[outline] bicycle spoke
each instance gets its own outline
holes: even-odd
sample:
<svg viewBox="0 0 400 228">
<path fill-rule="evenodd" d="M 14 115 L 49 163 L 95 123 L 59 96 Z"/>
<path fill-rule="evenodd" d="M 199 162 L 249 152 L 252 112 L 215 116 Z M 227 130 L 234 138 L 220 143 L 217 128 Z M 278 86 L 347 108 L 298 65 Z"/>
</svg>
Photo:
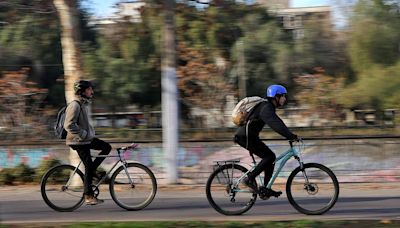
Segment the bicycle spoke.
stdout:
<svg viewBox="0 0 400 228">
<path fill-rule="evenodd" d="M 153 199 L 155 195 L 157 186 L 155 178 L 152 172 L 146 167 L 140 164 L 135 163 L 131 163 L 127 165 L 127 173 L 123 167 L 118 168 L 113 175 L 111 179 L 110 185 L 110 189 L 111 195 L 114 201 L 120 206 L 125 209 L 130 210 L 138 210 L 142 209 L 148 205 Z"/>
<path fill-rule="evenodd" d="M 55 210 L 60 211 L 71 211 L 75 209 L 81 205 L 83 201 L 83 175 L 79 170 L 80 174 L 74 173 L 74 167 L 67 165 L 62 165 L 53 168 L 46 173 L 43 178 L 41 186 L 41 190 L 42 196 L 44 200 L 49 206 Z M 70 185 L 66 186 L 68 182 Z"/>
<path fill-rule="evenodd" d="M 320 214 L 324 213 L 334 205 L 338 196 L 338 183 L 333 173 L 327 168 L 318 164 L 306 165 L 304 171 L 295 170 L 289 178 L 288 181 L 287 191 L 289 200 L 296 209 L 305 214 Z"/>
<path fill-rule="evenodd" d="M 245 212 L 253 206 L 256 196 L 242 183 L 238 183 L 238 181 L 244 174 L 247 170 L 243 167 L 236 165 L 229 164 L 221 167 L 215 171 L 210 177 L 207 183 L 206 189 L 207 197 L 211 205 L 219 212 L 226 215 L 241 214 Z"/>
</svg>

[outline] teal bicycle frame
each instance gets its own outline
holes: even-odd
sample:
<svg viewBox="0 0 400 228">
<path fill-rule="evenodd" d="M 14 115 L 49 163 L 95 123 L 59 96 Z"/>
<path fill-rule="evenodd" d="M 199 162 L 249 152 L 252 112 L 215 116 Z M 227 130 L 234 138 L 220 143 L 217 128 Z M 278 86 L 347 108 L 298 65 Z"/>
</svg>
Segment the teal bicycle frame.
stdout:
<svg viewBox="0 0 400 228">
<path fill-rule="evenodd" d="M 270 189 L 278 176 L 282 169 L 285 165 L 288 160 L 293 157 L 299 162 L 301 169 L 303 169 L 303 162 L 301 157 L 300 150 L 298 150 L 293 146 L 293 142 L 290 141 L 290 148 L 285 152 L 279 155 L 276 159 L 274 163 L 275 165 L 278 161 L 279 162 L 279 166 L 276 171 L 275 170 L 267 186 L 266 187 Z M 238 185 L 245 176 L 250 172 L 254 170 L 257 164 L 255 160 L 254 155 L 250 154 L 253 160 L 253 165 L 251 169 L 249 170 L 242 176 L 238 179 L 236 185 Z M 258 177 L 262 187 L 263 186 L 264 186 L 263 180 L 260 175 Z M 235 191 L 238 192 L 246 192 L 248 191 L 236 189 Z M 308 182 L 308 179 L 305 175 L 306 182 Z M 301 144 L 304 146 L 304 143 Z"/>
</svg>

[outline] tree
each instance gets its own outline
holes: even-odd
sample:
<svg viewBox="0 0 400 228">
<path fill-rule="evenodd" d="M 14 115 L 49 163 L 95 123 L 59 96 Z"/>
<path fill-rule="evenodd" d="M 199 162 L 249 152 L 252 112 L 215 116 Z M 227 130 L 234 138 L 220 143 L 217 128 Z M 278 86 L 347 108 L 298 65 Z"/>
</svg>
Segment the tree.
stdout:
<svg viewBox="0 0 400 228">
<path fill-rule="evenodd" d="M 79 23 L 77 9 L 77 0 L 54 0 L 54 4 L 56 8 L 59 15 L 61 30 L 62 57 L 64 70 L 65 95 L 67 103 L 71 102 L 74 98 L 75 94 L 73 84 L 77 81 L 83 78 L 82 63 L 80 48 L 80 38 Z M 70 152 L 70 159 L 72 164 L 77 164 L 79 160 L 77 153 L 71 147 Z"/>
<path fill-rule="evenodd" d="M 207 52 L 187 47 L 183 43 L 178 46 L 179 57 L 181 62 L 185 62 L 185 65 L 180 65 L 177 70 L 178 78 L 178 85 L 183 103 L 191 108 L 196 107 L 207 109 L 220 109 L 224 106 L 225 96 L 233 93 L 231 86 L 226 81 L 222 73 L 215 64 L 214 64 L 207 59 Z M 206 98 L 213 98 L 211 99 L 204 99 Z"/>
<path fill-rule="evenodd" d="M 352 108 L 371 108 L 380 109 L 390 107 L 400 107 L 400 103 L 398 97 L 400 85 L 400 57 L 399 53 L 400 27 L 399 6 L 388 1 L 380 0 L 361 0 L 356 4 L 354 14 L 351 21 L 351 25 L 353 32 L 351 32 L 349 53 L 352 67 L 356 73 L 357 77 L 354 83 L 349 84 L 342 95 L 342 103 L 346 106 Z"/>
<path fill-rule="evenodd" d="M 248 23 L 253 24 L 253 28 L 244 32 L 245 35 L 238 41 L 232 49 L 232 60 L 233 65 L 231 73 L 232 77 L 240 77 L 240 67 L 245 69 L 245 75 L 247 78 L 247 85 L 253 85 L 251 86 L 247 86 L 247 95 L 260 95 L 265 89 L 266 85 L 273 82 L 278 83 L 286 82 L 289 78 L 288 66 L 289 54 L 289 46 L 284 42 L 285 38 L 285 35 L 275 22 L 271 21 L 263 23 L 257 15 L 250 15 L 244 20 Z M 245 60 L 245 66 L 240 66 L 240 55 L 243 55 Z M 240 42 L 243 44 L 243 48 L 239 48 Z M 252 22 L 247 22 L 248 20 Z"/>
<path fill-rule="evenodd" d="M 32 140 L 36 139 L 40 139 L 47 135 L 47 125 L 46 121 L 43 121 L 47 116 L 40 107 L 40 105 L 47 93 L 47 90 L 38 88 L 36 83 L 27 80 L 29 69 L 25 68 L 19 71 L 7 71 L 1 79 L 0 77 L 0 108 L 1 114 L 0 125 L 2 128 L 6 128 L 9 133 L 12 133 L 14 138 L 21 139 L 28 137 Z"/>
<path fill-rule="evenodd" d="M 160 58 L 159 49 L 156 44 L 160 40 L 153 34 L 159 32 L 151 28 L 151 19 L 146 15 L 141 23 L 133 23 L 126 21 L 113 24 L 111 28 L 102 28 L 104 32 L 98 34 L 96 46 L 86 46 L 84 53 L 84 68 L 85 74 L 95 78 L 98 91 L 97 96 L 101 104 L 106 108 L 112 111 L 124 109 L 128 105 L 135 104 L 141 106 L 156 106 L 160 104 Z M 146 11 L 151 9 L 143 9 Z M 142 12 L 147 14 L 149 12 Z"/>
<path fill-rule="evenodd" d="M 341 120 L 343 112 L 343 107 L 339 103 L 341 97 L 337 95 L 342 91 L 344 84 L 344 77 L 339 78 L 327 75 L 324 69 L 319 67 L 314 68 L 312 73 L 308 74 L 301 74 L 294 78 L 294 80 L 297 85 L 297 90 L 295 94 L 295 100 L 301 101 L 301 105 L 307 107 L 305 114 L 309 116 L 314 116 L 320 119 L 322 118 L 332 120 Z"/>
</svg>

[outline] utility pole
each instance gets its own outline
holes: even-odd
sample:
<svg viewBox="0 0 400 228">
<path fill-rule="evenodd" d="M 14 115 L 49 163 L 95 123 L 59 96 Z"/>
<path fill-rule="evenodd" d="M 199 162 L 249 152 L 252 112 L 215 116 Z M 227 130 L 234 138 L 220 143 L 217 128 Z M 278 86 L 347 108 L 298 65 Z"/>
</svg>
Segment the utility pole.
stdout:
<svg viewBox="0 0 400 228">
<path fill-rule="evenodd" d="M 170 184 L 176 183 L 178 178 L 177 167 L 177 162 L 176 155 L 178 151 L 179 138 L 178 121 L 178 96 L 176 72 L 176 55 L 175 32 L 174 14 L 175 8 L 175 0 L 163 0 L 164 8 L 164 25 L 163 32 L 162 65 L 162 116 L 163 138 L 163 150 L 165 155 L 167 178 L 167 182 Z"/>
</svg>

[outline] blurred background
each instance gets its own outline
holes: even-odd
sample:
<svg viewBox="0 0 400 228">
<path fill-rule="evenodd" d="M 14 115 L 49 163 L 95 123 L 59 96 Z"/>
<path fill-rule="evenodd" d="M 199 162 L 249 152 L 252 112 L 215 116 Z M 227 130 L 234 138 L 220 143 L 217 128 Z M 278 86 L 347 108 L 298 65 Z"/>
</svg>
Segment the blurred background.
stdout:
<svg viewBox="0 0 400 228">
<path fill-rule="evenodd" d="M 391 177 L 399 179 L 400 160 L 390 160 L 396 153 L 400 99 L 400 2 L 395 0 L 322 0 L 318 1 L 282 0 L 263 0 L 243 1 L 223 0 L 181 1 L 175 1 L 174 11 L 176 47 L 171 47 L 176 54 L 176 70 L 179 114 L 179 141 L 188 143 L 181 145 L 178 153 L 178 165 L 182 170 L 198 166 L 193 173 L 205 168 L 199 163 L 212 153 L 217 154 L 233 145 L 232 139 L 235 128 L 229 116 L 237 101 L 246 96 L 263 96 L 268 84 L 282 84 L 289 89 L 289 105 L 278 113 L 286 124 L 302 137 L 334 139 L 346 137 L 359 139 L 358 144 L 353 141 L 327 142 L 336 145 L 352 145 L 351 155 L 335 162 L 339 170 L 349 166 L 344 164 L 352 157 L 366 156 L 373 161 L 377 149 L 387 154 L 382 167 L 369 167 L 374 170 L 388 169 Z M 62 40 L 70 30 L 74 44 L 72 65 L 81 78 L 93 80 L 95 85 L 95 98 L 92 104 L 92 119 L 98 136 L 111 142 L 115 145 L 132 141 L 143 142 L 142 157 L 132 157 L 162 170 L 162 122 L 161 87 L 162 63 L 165 5 L 159 0 L 132 1 L 80 0 L 76 1 L 46 0 L 0 0 L 0 168 L 5 177 L 5 170 L 21 166 L 26 172 L 54 159 L 68 161 L 63 154 L 66 148 L 53 134 L 53 126 L 58 109 L 66 104 L 70 82 L 76 75 L 71 75 L 71 64 L 67 66 L 65 55 L 68 47 Z M 74 22 L 69 29 L 62 25 L 63 12 L 58 2 L 69 2 Z M 371 152 L 362 146 L 369 137 L 385 139 L 370 142 L 375 146 Z M 271 130 L 265 129 L 262 136 L 266 139 L 280 139 Z M 330 150 L 331 146 L 320 146 L 319 149 L 328 148 L 333 158 L 344 149 Z M 366 151 L 364 155 L 353 155 L 362 151 Z M 248 156 L 243 150 L 240 156 Z M 311 141 L 314 146 L 319 141 Z"/>
</svg>

